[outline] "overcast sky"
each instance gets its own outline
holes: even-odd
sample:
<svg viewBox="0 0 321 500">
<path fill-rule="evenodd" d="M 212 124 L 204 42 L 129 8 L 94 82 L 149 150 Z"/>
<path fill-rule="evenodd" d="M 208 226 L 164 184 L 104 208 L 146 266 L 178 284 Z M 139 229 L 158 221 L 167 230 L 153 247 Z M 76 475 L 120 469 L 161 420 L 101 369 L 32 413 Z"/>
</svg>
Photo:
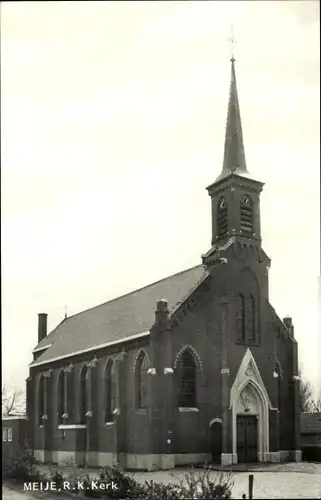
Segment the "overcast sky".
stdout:
<svg viewBox="0 0 321 500">
<path fill-rule="evenodd" d="M 23 387 L 37 339 L 37 313 L 46 311 L 50 330 L 63 319 L 66 303 L 70 315 L 200 263 L 202 254 L 209 249 L 211 237 L 210 199 L 205 189 L 221 172 L 230 74 L 230 50 L 228 42 L 231 22 L 237 39 L 236 70 L 248 169 L 257 179 L 266 182 L 261 199 L 263 248 L 272 260 L 270 275 L 270 300 L 280 316 L 291 315 L 294 323 L 301 365 L 314 386 L 321 385 L 320 296 L 320 156 L 319 1 L 218 2 L 145 2 L 4 2 L 1 7 L 2 273 L 2 348 L 4 381 Z"/>
</svg>

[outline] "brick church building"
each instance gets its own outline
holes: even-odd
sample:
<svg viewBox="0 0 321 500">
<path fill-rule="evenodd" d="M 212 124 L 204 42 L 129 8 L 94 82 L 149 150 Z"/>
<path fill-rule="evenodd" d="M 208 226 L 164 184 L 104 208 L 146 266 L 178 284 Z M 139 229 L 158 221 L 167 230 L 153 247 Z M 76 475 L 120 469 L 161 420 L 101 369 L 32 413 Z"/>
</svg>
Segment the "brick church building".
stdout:
<svg viewBox="0 0 321 500">
<path fill-rule="evenodd" d="M 300 460 L 300 417 L 297 343 L 291 318 L 280 319 L 270 302 L 268 278 L 270 262 L 262 247 L 260 219 L 260 199 L 263 183 L 251 176 L 247 170 L 235 73 L 235 60 L 231 58 L 231 78 L 222 173 L 207 189 L 211 199 L 212 221 L 212 243 L 199 265 L 65 319 L 47 335 L 47 314 L 39 314 L 38 344 L 34 350 L 27 386 L 27 411 L 29 422 L 29 440 L 39 461 L 63 463 L 71 460 L 80 465 L 102 466 L 117 463 L 126 468 L 151 470 L 159 468 L 168 469 L 178 465 L 212 461 L 224 464 L 243 462 L 278 462 L 284 460 Z"/>
</svg>

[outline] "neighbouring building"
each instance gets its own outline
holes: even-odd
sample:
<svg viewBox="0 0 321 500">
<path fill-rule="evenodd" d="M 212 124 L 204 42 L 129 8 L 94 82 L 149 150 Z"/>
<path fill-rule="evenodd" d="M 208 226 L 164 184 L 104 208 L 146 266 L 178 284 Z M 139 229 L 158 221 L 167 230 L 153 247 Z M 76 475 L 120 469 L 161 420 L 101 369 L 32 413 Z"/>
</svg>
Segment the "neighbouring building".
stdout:
<svg viewBox="0 0 321 500">
<path fill-rule="evenodd" d="M 26 444 L 27 434 L 27 423 L 26 416 L 22 415 L 12 415 L 8 416 L 2 416 L 2 441 L 3 443 L 2 448 L 4 452 L 18 445 L 22 448 L 24 448 Z"/>
<path fill-rule="evenodd" d="M 301 421 L 300 425 L 301 433 L 301 439 L 302 459 L 306 461 L 321 461 L 321 412 L 317 412 L 313 413 L 301 413 Z"/>
<path fill-rule="evenodd" d="M 167 469 L 179 464 L 197 463 L 211 460 L 225 464 L 241 462 L 300 460 L 300 417 L 297 343 L 291 318 L 280 319 L 269 300 L 269 278 L 270 260 L 262 248 L 260 212 L 260 196 L 264 184 L 249 174 L 246 163 L 235 73 L 235 61 L 232 57 L 230 91 L 227 116 L 223 166 L 221 173 L 207 189 L 211 200 L 212 222 L 212 240 L 210 248 L 202 257 L 200 264 L 138 290 L 64 319 L 54 330 L 47 334 L 47 314 L 39 314 L 38 341 L 27 381 L 27 411 L 29 419 L 29 437 L 37 460 L 59 462 L 72 460 L 81 465 L 101 466 L 116 463 L 131 469 Z"/>
</svg>

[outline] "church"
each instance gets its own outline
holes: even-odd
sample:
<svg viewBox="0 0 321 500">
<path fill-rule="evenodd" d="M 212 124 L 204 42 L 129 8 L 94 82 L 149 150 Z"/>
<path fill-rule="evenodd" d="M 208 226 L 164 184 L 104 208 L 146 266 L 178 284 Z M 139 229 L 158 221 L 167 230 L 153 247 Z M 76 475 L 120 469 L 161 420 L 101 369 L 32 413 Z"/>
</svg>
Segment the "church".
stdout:
<svg viewBox="0 0 321 500">
<path fill-rule="evenodd" d="M 270 260 L 262 248 L 260 216 L 260 200 L 263 184 L 249 173 L 246 162 L 235 71 L 235 59 L 231 58 L 231 76 L 222 171 L 207 190 L 211 200 L 211 247 L 202 255 L 198 265 L 115 299 L 66 318 L 48 334 L 47 329 L 47 314 L 41 313 L 38 318 L 38 343 L 34 350 L 27 385 L 28 438 L 37 460 L 61 464 L 72 461 L 80 466 L 107 466 L 118 464 L 123 468 L 144 470 L 171 469 L 178 465 L 212 462 L 227 465 L 239 463 L 297 461 L 301 460 L 298 355 L 292 319 L 279 317 L 269 301 L 269 278 Z"/>
</svg>

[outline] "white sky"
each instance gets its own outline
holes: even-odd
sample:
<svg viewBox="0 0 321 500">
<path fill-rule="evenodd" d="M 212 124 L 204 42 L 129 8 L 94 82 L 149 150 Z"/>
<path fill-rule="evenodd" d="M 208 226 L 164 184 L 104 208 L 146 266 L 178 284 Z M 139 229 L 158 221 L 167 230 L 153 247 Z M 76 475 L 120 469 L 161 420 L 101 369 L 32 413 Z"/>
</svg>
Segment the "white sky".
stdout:
<svg viewBox="0 0 321 500">
<path fill-rule="evenodd" d="M 231 2 L 145 2 L 4 2 L 1 9 L 2 269 L 2 346 L 4 382 L 24 387 L 32 350 L 37 342 L 37 313 L 47 311 L 50 330 L 63 319 L 65 303 L 70 315 L 199 263 L 211 244 L 210 200 L 205 189 L 221 172 L 230 71 L 228 39 L 232 22 L 237 40 L 236 69 L 248 168 L 258 179 L 266 182 L 261 201 L 263 247 L 272 260 L 270 275 L 270 299 L 280 316 L 292 315 L 299 344 L 299 357 L 306 376 L 316 386 L 321 384 L 320 295 L 318 291 L 320 271 L 320 158 L 319 1 Z"/>
</svg>

